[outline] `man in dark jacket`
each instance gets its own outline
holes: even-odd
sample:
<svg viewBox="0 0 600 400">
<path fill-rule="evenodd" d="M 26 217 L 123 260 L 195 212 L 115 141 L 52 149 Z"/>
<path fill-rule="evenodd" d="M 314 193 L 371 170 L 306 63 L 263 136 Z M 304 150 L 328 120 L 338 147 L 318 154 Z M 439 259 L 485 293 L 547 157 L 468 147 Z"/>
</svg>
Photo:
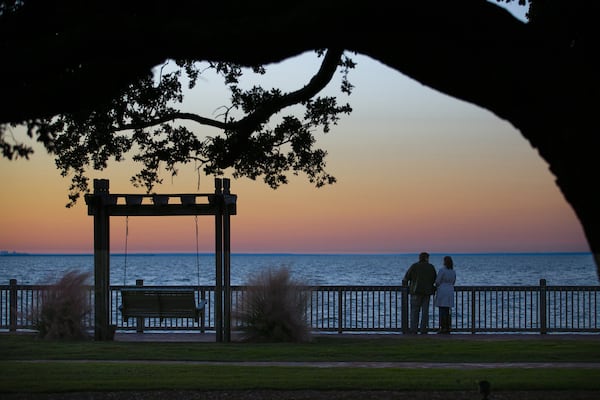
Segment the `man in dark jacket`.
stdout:
<svg viewBox="0 0 600 400">
<path fill-rule="evenodd" d="M 419 314 L 421 314 L 420 332 L 425 335 L 428 329 L 429 311 L 429 307 L 431 295 L 435 292 L 436 269 L 433 265 L 429 263 L 429 254 L 423 251 L 419 256 L 419 261 L 411 265 L 405 275 L 403 281 L 403 286 L 409 285 L 410 301 L 410 333 L 416 334 L 419 327 Z"/>
</svg>

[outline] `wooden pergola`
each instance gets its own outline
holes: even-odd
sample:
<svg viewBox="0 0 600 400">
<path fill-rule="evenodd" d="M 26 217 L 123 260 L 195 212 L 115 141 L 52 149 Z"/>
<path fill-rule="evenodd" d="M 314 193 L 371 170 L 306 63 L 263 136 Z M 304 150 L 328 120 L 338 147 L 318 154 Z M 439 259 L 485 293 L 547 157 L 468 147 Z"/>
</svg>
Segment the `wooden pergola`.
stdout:
<svg viewBox="0 0 600 400">
<path fill-rule="evenodd" d="M 110 216 L 166 216 L 211 215 L 215 217 L 215 265 L 216 271 L 215 294 L 215 325 L 217 342 L 229 342 L 231 338 L 230 230 L 230 215 L 236 215 L 236 206 L 237 196 L 230 193 L 230 179 L 215 178 L 215 193 L 205 194 L 150 194 L 146 195 L 132 194 L 114 194 L 109 192 L 109 179 L 94 179 L 94 192 L 85 196 L 85 200 L 88 207 L 88 215 L 94 216 L 94 297 L 95 325 L 94 338 L 100 341 L 111 340 L 112 336 L 110 328 Z M 149 198 L 150 202 L 143 202 L 144 198 Z"/>
</svg>

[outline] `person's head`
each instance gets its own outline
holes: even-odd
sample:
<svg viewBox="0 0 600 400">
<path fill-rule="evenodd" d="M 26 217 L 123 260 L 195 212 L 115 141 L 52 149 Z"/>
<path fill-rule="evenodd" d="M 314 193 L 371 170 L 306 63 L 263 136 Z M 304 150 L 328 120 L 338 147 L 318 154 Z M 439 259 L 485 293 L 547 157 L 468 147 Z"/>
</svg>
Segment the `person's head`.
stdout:
<svg viewBox="0 0 600 400">
<path fill-rule="evenodd" d="M 424 262 L 428 262 L 429 260 L 429 254 L 426 252 L 421 252 L 419 255 L 419 261 Z"/>
<path fill-rule="evenodd" d="M 453 261 L 451 257 L 449 256 L 445 256 L 443 260 L 443 263 L 445 267 L 449 269 L 453 269 Z"/>
</svg>

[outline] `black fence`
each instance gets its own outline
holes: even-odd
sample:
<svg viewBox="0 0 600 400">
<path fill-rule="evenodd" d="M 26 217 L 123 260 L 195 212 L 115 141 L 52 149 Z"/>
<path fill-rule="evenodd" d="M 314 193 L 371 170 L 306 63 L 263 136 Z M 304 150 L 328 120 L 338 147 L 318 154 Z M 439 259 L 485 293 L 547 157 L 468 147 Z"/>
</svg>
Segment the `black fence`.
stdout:
<svg viewBox="0 0 600 400">
<path fill-rule="evenodd" d="M 597 317 L 600 310 L 600 286 L 547 286 L 543 278 L 538 286 L 455 286 L 455 306 L 452 310 L 452 332 L 479 333 L 500 333 L 519 332 L 544 333 L 568 332 L 575 333 L 600 332 L 600 322 Z M 315 332 L 382 332 L 399 333 L 408 331 L 409 310 L 409 297 L 406 286 L 312 286 L 305 289 L 310 293 L 306 314 L 308 321 Z M 194 290 L 198 301 L 203 300 L 207 301 L 205 311 L 200 321 L 184 318 L 131 318 L 125 321 L 120 315 L 121 290 L 133 286 L 110 286 L 110 320 L 117 330 L 188 331 L 214 331 L 215 321 L 215 286 L 169 286 L 168 288 L 185 288 Z M 48 290 L 48 286 L 38 285 L 20 285 L 13 279 L 9 285 L 0 285 L 0 328 L 12 331 L 36 329 L 36 312 L 42 304 L 44 291 Z M 232 286 L 231 301 L 233 309 L 243 304 L 247 286 Z M 434 330 L 438 325 L 438 312 L 431 301 L 430 329 Z M 93 315 L 88 315 L 86 322 L 91 330 L 94 323 Z M 93 288 L 89 288 L 89 302 L 93 305 Z M 237 321 L 231 321 L 234 329 L 239 326 Z M 144 286 L 148 288 L 165 288 L 165 286 Z"/>
</svg>

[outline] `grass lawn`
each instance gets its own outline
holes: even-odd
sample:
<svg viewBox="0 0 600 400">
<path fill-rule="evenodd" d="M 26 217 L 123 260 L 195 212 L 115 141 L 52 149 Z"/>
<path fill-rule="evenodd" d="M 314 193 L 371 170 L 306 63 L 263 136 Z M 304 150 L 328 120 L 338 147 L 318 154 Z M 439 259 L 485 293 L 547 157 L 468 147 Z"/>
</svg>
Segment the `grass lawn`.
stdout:
<svg viewBox="0 0 600 400">
<path fill-rule="evenodd" d="M 32 336 L 1 334 L 0 339 L 0 393 L 33 392 L 45 393 L 58 392 L 155 390 L 381 390 L 408 391 L 414 390 L 451 391 L 473 390 L 479 380 L 489 380 L 497 391 L 540 390 L 565 391 L 600 391 L 600 370 L 591 368 L 508 368 L 502 365 L 496 368 L 460 369 L 428 368 L 389 368 L 323 367 L 305 366 L 291 367 L 219 365 L 200 365 L 183 361 L 312 361 L 316 362 L 361 361 L 399 362 L 403 361 L 484 363 L 535 362 L 600 362 L 600 339 L 563 340 L 550 338 L 518 340 L 440 340 L 434 337 L 386 338 L 318 337 L 312 343 L 296 344 L 201 343 L 147 343 L 82 341 L 68 342 L 39 340 Z"/>
</svg>

